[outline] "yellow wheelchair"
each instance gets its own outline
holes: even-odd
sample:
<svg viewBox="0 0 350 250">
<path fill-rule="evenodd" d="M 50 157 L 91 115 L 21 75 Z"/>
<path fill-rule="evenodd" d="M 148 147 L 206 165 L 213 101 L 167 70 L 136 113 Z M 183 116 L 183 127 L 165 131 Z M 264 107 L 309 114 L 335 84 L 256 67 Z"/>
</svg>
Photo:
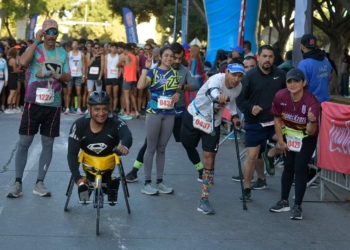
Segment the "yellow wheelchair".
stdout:
<svg viewBox="0 0 350 250">
<path fill-rule="evenodd" d="M 83 164 L 83 169 L 86 175 L 89 174 L 94 176 L 94 182 L 90 181 L 85 177 L 89 184 L 89 193 L 93 194 L 92 201 L 91 199 L 78 202 L 85 205 L 92 203 L 94 208 L 96 208 L 96 235 L 99 235 L 100 210 L 104 204 L 114 203 L 112 205 L 118 202 L 104 202 L 103 188 L 107 188 L 107 183 L 102 183 L 102 177 L 104 173 L 109 172 L 113 172 L 117 164 L 120 176 L 118 178 L 122 187 L 126 205 L 128 213 L 131 212 L 128 200 L 129 196 L 130 197 L 125 176 L 125 174 L 121 159 L 119 158 L 120 152 L 116 149 L 114 149 L 114 154 L 108 156 L 102 157 L 93 157 L 87 154 L 82 150 L 81 151 L 78 161 Z M 64 207 L 64 211 L 68 211 L 67 207 L 75 184 L 73 176 L 71 176 L 66 193 L 67 199 Z"/>
</svg>

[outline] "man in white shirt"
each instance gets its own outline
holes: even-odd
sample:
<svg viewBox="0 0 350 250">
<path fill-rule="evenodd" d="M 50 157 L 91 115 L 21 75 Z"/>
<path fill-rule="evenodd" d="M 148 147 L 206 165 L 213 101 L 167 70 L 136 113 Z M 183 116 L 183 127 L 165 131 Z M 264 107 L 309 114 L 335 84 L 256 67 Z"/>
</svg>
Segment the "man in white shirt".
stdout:
<svg viewBox="0 0 350 250">
<path fill-rule="evenodd" d="M 242 86 L 241 82 L 242 78 L 245 73 L 243 64 L 228 64 L 225 73 L 220 73 L 213 76 L 201 88 L 198 92 L 196 97 L 189 106 L 183 118 L 181 133 L 181 140 L 184 145 L 188 147 L 196 148 L 200 140 L 202 140 L 203 156 L 203 161 L 204 169 L 202 177 L 203 182 L 202 187 L 202 197 L 197 210 L 206 214 L 214 214 L 215 212 L 208 200 L 210 189 L 212 185 L 214 176 L 214 164 L 220 137 L 220 127 L 223 111 L 226 106 L 228 107 L 235 127 L 239 119 L 237 113 L 236 102 L 235 100 L 241 92 Z M 211 104 L 211 99 L 218 101 L 214 105 L 215 124 L 212 120 L 213 110 Z"/>
<path fill-rule="evenodd" d="M 116 43 L 111 43 L 110 46 L 110 53 L 106 55 L 105 83 L 106 89 L 107 94 L 111 97 L 112 101 L 109 108 L 110 112 L 111 115 L 112 111 L 116 114 L 117 114 L 117 108 L 119 92 L 120 78 L 121 72 L 117 66 L 117 65 L 119 61 L 119 55 L 117 52 L 117 47 L 118 47 Z"/>
<path fill-rule="evenodd" d="M 82 84 L 85 82 L 85 78 L 84 53 L 82 53 L 79 49 L 79 43 L 77 39 L 74 39 L 72 43 L 72 51 L 68 52 L 67 55 L 69 63 L 71 77 L 71 81 L 67 84 L 67 90 L 66 104 L 65 102 L 66 108 L 64 114 L 69 114 L 70 110 L 69 111 L 69 106 L 71 101 L 72 95 L 72 91 L 73 85 L 75 85 L 78 105 L 77 106 L 77 112 L 78 116 L 83 114 L 81 110 L 82 99 L 81 88 Z"/>
</svg>

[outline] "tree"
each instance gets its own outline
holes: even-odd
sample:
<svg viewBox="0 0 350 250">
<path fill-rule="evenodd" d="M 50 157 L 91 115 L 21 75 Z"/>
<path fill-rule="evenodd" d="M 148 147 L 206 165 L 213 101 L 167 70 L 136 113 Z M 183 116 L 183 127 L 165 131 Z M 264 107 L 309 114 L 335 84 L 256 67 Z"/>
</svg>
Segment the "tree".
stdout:
<svg viewBox="0 0 350 250">
<path fill-rule="evenodd" d="M 339 70 L 341 63 L 341 61 L 343 54 L 342 50 L 350 45 L 350 33 L 348 32 L 350 28 L 350 21 L 349 23 L 350 15 L 350 4 L 348 1 L 338 0 L 318 0 L 314 2 L 314 9 L 316 10 L 316 14 L 313 20 L 315 25 L 319 28 L 330 38 L 331 42 L 330 48 L 329 50 L 330 56 L 335 62 Z M 331 94 L 338 94 L 337 80 L 336 78 L 332 81 L 331 88 Z"/>
</svg>

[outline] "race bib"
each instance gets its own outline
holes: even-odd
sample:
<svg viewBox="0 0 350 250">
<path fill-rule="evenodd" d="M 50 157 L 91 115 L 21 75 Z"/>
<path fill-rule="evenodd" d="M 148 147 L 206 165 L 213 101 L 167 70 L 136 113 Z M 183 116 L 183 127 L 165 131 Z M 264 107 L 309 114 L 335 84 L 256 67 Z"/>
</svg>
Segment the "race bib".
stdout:
<svg viewBox="0 0 350 250">
<path fill-rule="evenodd" d="M 4 72 L 2 71 L 0 71 L 0 78 L 3 78 L 4 76 Z"/>
<path fill-rule="evenodd" d="M 97 67 L 90 67 L 89 73 L 92 75 L 95 75 L 99 73 L 99 68 Z"/>
<path fill-rule="evenodd" d="M 118 73 L 118 69 L 116 68 L 111 68 L 110 71 L 111 74 L 117 74 Z"/>
<path fill-rule="evenodd" d="M 52 103 L 54 100 L 54 91 L 51 87 L 50 89 L 46 88 L 37 88 L 36 93 L 36 102 L 39 103 Z"/>
<path fill-rule="evenodd" d="M 212 126 L 211 122 L 209 122 L 203 117 L 199 115 L 195 115 L 193 119 L 193 124 L 194 128 L 196 128 L 208 134 L 210 134 L 212 131 Z"/>
<path fill-rule="evenodd" d="M 157 109 L 173 109 L 174 105 L 174 104 L 171 99 L 172 99 L 172 97 L 166 96 L 159 96 L 158 99 L 157 105 Z"/>
<path fill-rule="evenodd" d="M 297 136 L 286 135 L 287 143 L 287 147 L 288 145 L 289 150 L 296 152 L 300 152 L 302 145 L 302 138 Z"/>
<path fill-rule="evenodd" d="M 274 125 L 274 121 L 269 121 L 271 122 L 259 123 L 263 126 L 261 127 L 273 126 Z"/>
<path fill-rule="evenodd" d="M 72 67 L 71 69 L 71 73 L 76 74 L 78 73 L 78 68 L 76 67 Z"/>
</svg>

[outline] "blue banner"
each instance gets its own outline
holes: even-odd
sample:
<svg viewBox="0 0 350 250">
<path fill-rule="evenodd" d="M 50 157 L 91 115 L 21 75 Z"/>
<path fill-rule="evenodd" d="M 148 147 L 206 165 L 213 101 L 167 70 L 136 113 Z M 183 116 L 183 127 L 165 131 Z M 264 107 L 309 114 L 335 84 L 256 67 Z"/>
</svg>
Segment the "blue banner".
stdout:
<svg viewBox="0 0 350 250">
<path fill-rule="evenodd" d="M 182 26 L 181 30 L 182 34 L 181 39 L 182 44 L 187 43 L 188 37 L 188 27 L 189 9 L 189 0 L 182 0 Z"/>
<path fill-rule="evenodd" d="M 28 32 L 28 39 L 33 39 L 35 38 L 35 34 L 34 34 L 37 21 L 37 19 L 39 15 L 40 14 L 34 14 L 31 18 L 30 20 Z"/>
<path fill-rule="evenodd" d="M 130 43 L 138 43 L 138 38 L 136 26 L 136 23 L 134 15 L 131 10 L 125 7 L 123 7 L 123 18 L 126 31 L 127 42 Z"/>
</svg>

